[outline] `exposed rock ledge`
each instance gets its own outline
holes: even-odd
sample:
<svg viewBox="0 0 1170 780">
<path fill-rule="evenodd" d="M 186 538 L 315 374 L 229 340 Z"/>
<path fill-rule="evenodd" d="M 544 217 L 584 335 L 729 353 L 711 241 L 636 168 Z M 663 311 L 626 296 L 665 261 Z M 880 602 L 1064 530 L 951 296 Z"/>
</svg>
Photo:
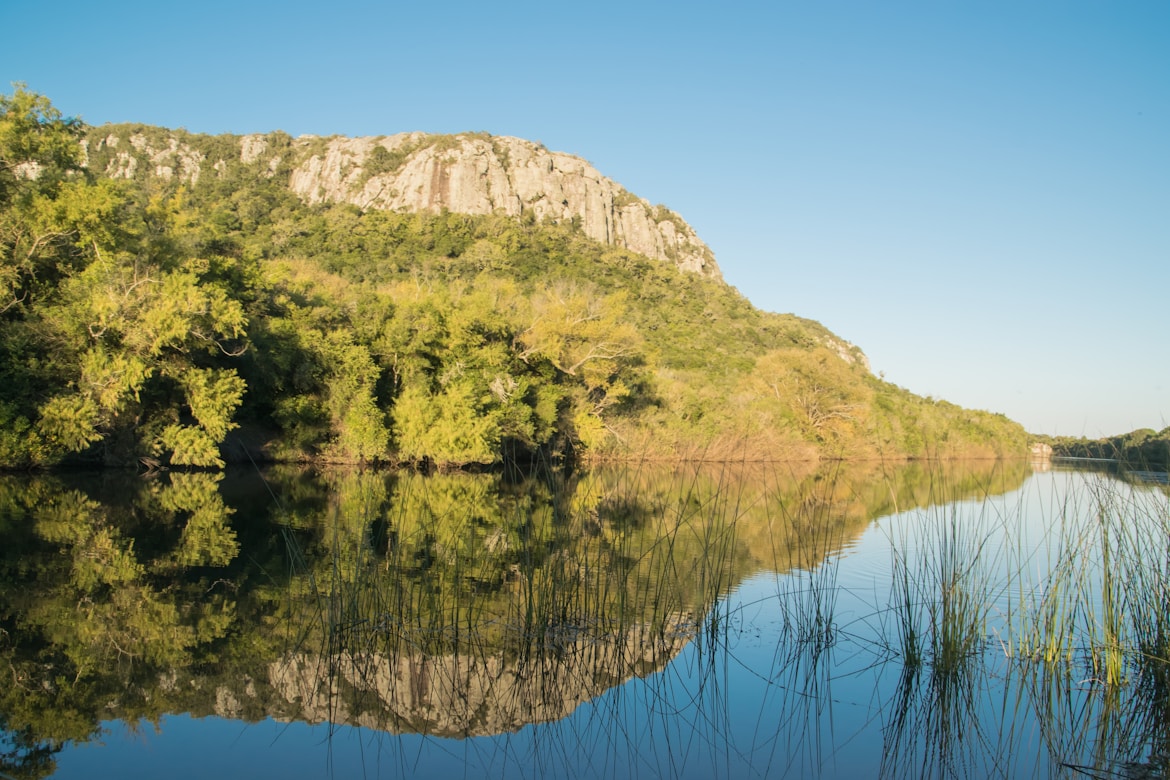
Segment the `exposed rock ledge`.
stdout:
<svg viewBox="0 0 1170 780">
<path fill-rule="evenodd" d="M 130 179 L 154 176 L 195 186 L 202 176 L 227 175 L 230 168 L 244 166 L 265 177 L 288 175 L 289 189 L 308 203 L 350 203 L 359 207 L 409 212 L 501 213 L 510 216 L 577 224 L 590 238 L 675 264 L 680 269 L 719 279 L 721 274 L 711 250 L 678 214 L 631 194 L 581 158 L 545 149 L 542 145 L 516 138 L 482 134 L 430 135 L 419 132 L 360 138 L 303 136 L 294 140 L 281 133 L 218 137 L 205 136 L 144 126 L 110 126 L 98 127 L 83 144 L 86 162 L 109 177 Z M 239 155 L 224 156 L 224 150 L 235 148 Z"/>
<path fill-rule="evenodd" d="M 518 138 L 480 135 L 430 136 L 418 132 L 382 137 L 330 138 L 322 152 L 308 157 L 291 173 L 290 188 L 307 202 L 348 202 L 360 207 L 402 211 L 442 211 L 473 214 L 501 213 L 515 217 L 530 214 L 536 219 L 578 223 L 587 236 L 604 243 L 621 246 L 653 258 L 672 262 L 684 270 L 717 278 L 721 276 L 712 253 L 685 221 L 669 210 L 632 195 L 583 160 Z M 255 161 L 264 155 L 257 147 L 263 136 L 248 136 L 242 139 L 242 152 Z"/>
</svg>

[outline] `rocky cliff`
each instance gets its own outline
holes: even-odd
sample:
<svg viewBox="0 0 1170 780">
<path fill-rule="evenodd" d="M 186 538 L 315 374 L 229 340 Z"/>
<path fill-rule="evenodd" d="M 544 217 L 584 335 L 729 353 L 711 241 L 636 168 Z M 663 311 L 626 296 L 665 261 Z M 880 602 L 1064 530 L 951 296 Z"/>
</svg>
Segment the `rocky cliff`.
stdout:
<svg viewBox="0 0 1170 780">
<path fill-rule="evenodd" d="M 283 717 L 315 723 L 328 721 L 399 733 L 418 733 L 444 737 L 480 736 L 514 732 L 530 724 L 554 722 L 570 715 L 582 704 L 635 677 L 645 677 L 667 666 L 692 640 L 698 627 L 691 616 L 675 615 L 659 626 L 638 623 L 616 633 L 595 632 L 592 627 L 563 626 L 565 637 L 551 636 L 547 651 L 515 654 L 471 644 L 457 653 L 427 654 L 422 652 L 341 654 L 326 658 L 312 653 L 292 653 L 272 662 L 267 670 L 270 696 L 260 675 L 255 681 L 217 691 L 215 715 L 234 718 L 252 709 L 248 699 L 260 695 Z"/>
<path fill-rule="evenodd" d="M 175 177 L 195 187 L 202 176 L 223 175 L 236 166 L 254 168 L 259 176 L 287 176 L 290 189 L 308 203 L 349 203 L 365 209 L 483 214 L 500 213 L 515 217 L 575 224 L 590 238 L 675 264 L 686 271 L 721 279 L 714 256 L 689 225 L 674 212 L 634 196 L 583 160 L 522 139 L 481 134 L 437 135 L 414 133 L 358 138 L 305 136 L 294 140 L 283 134 L 208 137 L 144 126 L 111 126 L 94 130 L 86 145 L 91 167 L 112 177 L 139 178 L 144 176 Z"/>
</svg>

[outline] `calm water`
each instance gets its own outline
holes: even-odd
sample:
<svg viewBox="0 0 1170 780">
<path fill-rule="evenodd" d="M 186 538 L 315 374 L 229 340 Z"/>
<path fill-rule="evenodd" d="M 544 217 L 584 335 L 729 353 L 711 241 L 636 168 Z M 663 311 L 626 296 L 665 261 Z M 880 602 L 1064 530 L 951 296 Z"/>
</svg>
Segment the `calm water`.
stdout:
<svg viewBox="0 0 1170 780">
<path fill-rule="evenodd" d="M 281 469 L 251 473 L 0 477 L 0 777 L 583 777 L 1165 777 L 1170 736 L 1166 652 L 1170 645 L 1170 518 L 1166 488 L 1102 471 L 1035 470 L 1023 463 L 851 465 L 615 470 L 512 480 L 493 475 L 436 475 Z"/>
</svg>

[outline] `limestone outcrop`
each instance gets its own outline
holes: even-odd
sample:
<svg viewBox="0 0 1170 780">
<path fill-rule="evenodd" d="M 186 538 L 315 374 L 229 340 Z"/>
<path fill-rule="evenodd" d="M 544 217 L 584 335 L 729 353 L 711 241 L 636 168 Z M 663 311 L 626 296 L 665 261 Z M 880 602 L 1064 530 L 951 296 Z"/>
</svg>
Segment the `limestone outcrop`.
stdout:
<svg viewBox="0 0 1170 780">
<path fill-rule="evenodd" d="M 290 176 L 290 188 L 309 203 L 344 202 L 362 207 L 401 211 L 447 211 L 472 214 L 502 213 L 516 218 L 530 213 L 535 219 L 577 223 L 590 238 L 672 263 L 684 270 L 714 277 L 721 276 L 711 251 L 677 214 L 636 197 L 578 157 L 548 150 L 537 144 L 516 138 L 473 134 L 446 136 L 406 133 L 393 136 L 327 139 L 322 149 L 303 160 Z M 258 160 L 256 135 L 242 139 L 242 154 Z"/>
<path fill-rule="evenodd" d="M 83 145 L 86 162 L 93 171 L 115 178 L 137 179 L 152 176 L 196 187 L 202 177 L 230 176 L 244 169 L 264 178 L 286 178 L 291 191 L 308 203 L 348 203 L 366 209 L 437 213 L 443 211 L 480 215 L 498 213 L 506 216 L 578 225 L 586 235 L 602 243 L 622 247 L 708 277 L 722 278 L 711 250 L 678 214 L 631 194 L 578 156 L 550 151 L 539 144 L 516 138 L 483 134 L 431 135 L 418 132 L 360 138 L 304 136 L 294 139 L 282 133 L 235 136 L 206 136 L 142 125 L 110 125 L 92 129 Z"/>
</svg>

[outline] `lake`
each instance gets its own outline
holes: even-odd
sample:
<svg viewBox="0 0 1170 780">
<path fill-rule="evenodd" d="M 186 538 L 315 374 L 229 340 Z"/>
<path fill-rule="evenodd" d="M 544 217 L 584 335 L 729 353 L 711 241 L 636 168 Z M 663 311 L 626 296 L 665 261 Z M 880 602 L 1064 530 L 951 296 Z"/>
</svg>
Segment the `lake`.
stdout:
<svg viewBox="0 0 1170 780">
<path fill-rule="evenodd" d="M 0 777 L 338 778 L 1081 777 L 1161 778 L 1170 767 L 1170 500 L 1158 479 L 1099 466 L 987 463 L 641 466 L 533 474 L 436 474 L 281 467 L 212 473 L 0 475 Z"/>
</svg>

